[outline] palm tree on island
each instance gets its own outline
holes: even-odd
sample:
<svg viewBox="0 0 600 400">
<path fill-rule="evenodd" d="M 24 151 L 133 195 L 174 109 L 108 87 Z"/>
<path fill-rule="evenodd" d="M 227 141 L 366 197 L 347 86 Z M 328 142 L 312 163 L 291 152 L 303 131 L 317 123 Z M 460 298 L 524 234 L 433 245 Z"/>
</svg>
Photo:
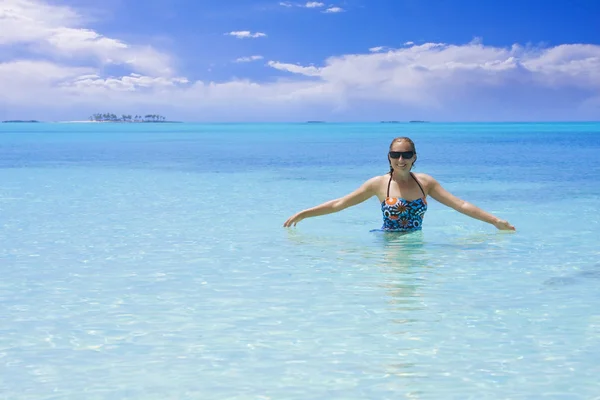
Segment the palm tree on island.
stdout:
<svg viewBox="0 0 600 400">
<path fill-rule="evenodd" d="M 165 117 L 161 115 L 155 114 L 148 114 L 144 116 L 140 115 L 136 115 L 134 116 L 126 114 L 122 114 L 120 118 L 116 114 L 110 113 L 95 113 L 90 116 L 88 120 L 95 122 L 110 122 L 133 123 L 146 123 L 169 122 L 175 122 L 173 121 L 167 121 Z"/>
</svg>

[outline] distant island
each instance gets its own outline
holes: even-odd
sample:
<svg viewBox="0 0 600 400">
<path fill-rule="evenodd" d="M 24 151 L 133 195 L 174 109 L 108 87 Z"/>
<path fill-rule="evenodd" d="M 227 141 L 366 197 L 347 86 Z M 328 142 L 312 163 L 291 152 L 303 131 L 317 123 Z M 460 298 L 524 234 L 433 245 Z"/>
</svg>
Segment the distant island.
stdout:
<svg viewBox="0 0 600 400">
<path fill-rule="evenodd" d="M 407 122 L 410 123 L 426 123 L 429 121 L 417 120 L 411 120 Z M 391 120 L 389 121 L 380 121 L 380 123 L 393 123 L 397 124 L 402 122 L 395 120 Z"/>
<path fill-rule="evenodd" d="M 97 113 L 89 117 L 89 121 L 94 122 L 107 122 L 130 123 L 169 123 L 180 122 L 178 121 L 169 121 L 163 116 L 155 114 L 149 114 L 144 116 L 140 115 L 134 115 L 136 116 L 122 114 L 120 118 L 116 114 L 110 113 Z"/>
<path fill-rule="evenodd" d="M 33 120 L 4 120 L 6 121 L 2 121 L 2 123 L 38 123 L 41 121 Z"/>
<path fill-rule="evenodd" d="M 306 121 L 306 123 L 325 123 L 325 121 L 315 120 L 309 120 L 311 121 Z"/>
</svg>

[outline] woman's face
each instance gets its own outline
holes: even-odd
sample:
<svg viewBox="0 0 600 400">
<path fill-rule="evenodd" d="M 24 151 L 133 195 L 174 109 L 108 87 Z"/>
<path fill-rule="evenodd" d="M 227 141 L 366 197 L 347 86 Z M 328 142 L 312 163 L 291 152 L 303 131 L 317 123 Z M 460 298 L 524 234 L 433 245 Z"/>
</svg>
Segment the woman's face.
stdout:
<svg viewBox="0 0 600 400">
<path fill-rule="evenodd" d="M 416 161 L 416 155 L 411 144 L 405 141 L 397 142 L 392 144 L 388 157 L 390 163 L 394 170 L 399 171 L 410 171 L 414 162 Z"/>
</svg>

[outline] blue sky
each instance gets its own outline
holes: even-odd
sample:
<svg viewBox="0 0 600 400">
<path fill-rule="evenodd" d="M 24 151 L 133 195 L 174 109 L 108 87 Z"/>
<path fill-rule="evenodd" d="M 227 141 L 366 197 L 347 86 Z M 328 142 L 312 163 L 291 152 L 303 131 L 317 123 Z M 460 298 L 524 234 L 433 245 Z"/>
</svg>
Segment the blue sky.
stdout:
<svg viewBox="0 0 600 400">
<path fill-rule="evenodd" d="M 190 121 L 301 121 L 309 119 L 340 121 L 363 121 L 421 119 L 444 121 L 600 120 L 600 2 L 589 0 L 556 1 L 388 0 L 344 0 L 328 2 L 263 1 L 120 0 L 92 1 L 1 0 L 0 11 L 0 71 L 0 118 L 35 118 L 47 120 L 84 119 L 92 112 L 139 113 L 160 113 L 174 119 Z"/>
</svg>

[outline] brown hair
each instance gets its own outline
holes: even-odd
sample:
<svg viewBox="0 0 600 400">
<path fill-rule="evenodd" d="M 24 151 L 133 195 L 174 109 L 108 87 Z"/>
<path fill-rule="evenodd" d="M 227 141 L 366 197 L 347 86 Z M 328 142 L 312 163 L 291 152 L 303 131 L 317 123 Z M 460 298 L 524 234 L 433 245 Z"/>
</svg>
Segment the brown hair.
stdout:
<svg viewBox="0 0 600 400">
<path fill-rule="evenodd" d="M 414 143 L 413 140 L 408 137 L 395 137 L 390 144 L 389 148 L 390 152 L 394 143 L 401 142 L 407 142 L 411 145 L 412 149 L 415 153 L 416 155 L 416 148 Z M 390 164 L 390 169 L 389 173 L 392 174 L 393 172 L 393 168 L 389 159 L 389 154 L 388 156 L 388 161 Z M 416 159 L 411 166 L 411 170 L 412 168 L 416 162 Z"/>
</svg>

